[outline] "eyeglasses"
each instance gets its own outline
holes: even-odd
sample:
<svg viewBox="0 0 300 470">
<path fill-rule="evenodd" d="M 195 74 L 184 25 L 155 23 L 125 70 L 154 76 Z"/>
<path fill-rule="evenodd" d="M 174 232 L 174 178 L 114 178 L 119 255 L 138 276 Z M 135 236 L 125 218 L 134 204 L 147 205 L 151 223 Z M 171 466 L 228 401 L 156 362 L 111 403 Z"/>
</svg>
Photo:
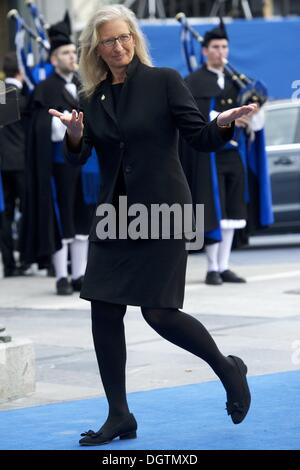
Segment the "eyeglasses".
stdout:
<svg viewBox="0 0 300 470">
<path fill-rule="evenodd" d="M 114 38 L 110 38 L 102 41 L 101 42 L 102 45 L 108 48 L 113 48 L 116 44 L 117 40 L 121 45 L 125 44 L 130 41 L 132 34 L 130 33 L 126 33 L 128 34 L 123 34 L 119 36 Z"/>
</svg>

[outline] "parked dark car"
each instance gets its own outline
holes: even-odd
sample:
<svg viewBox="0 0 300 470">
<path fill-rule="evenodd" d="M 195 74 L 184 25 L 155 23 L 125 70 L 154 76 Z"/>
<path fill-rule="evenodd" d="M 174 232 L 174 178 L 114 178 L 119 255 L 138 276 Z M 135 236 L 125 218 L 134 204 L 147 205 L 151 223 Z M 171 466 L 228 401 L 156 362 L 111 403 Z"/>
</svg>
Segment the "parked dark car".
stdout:
<svg viewBox="0 0 300 470">
<path fill-rule="evenodd" d="M 296 101 L 288 100 L 284 101 L 276 101 L 267 103 L 265 107 L 266 113 L 266 121 L 265 126 L 267 150 L 272 192 L 272 199 L 275 221 L 274 225 L 267 232 L 287 233 L 300 232 L 300 100 Z"/>
</svg>

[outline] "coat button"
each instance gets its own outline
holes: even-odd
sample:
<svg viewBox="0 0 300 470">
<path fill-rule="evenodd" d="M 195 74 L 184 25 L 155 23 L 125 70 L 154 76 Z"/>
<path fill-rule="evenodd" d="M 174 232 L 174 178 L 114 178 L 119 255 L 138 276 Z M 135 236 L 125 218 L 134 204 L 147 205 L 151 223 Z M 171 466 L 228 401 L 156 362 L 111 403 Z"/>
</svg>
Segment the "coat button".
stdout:
<svg viewBox="0 0 300 470">
<path fill-rule="evenodd" d="M 124 142 L 120 142 L 119 146 L 121 150 L 122 149 L 125 147 L 125 143 Z"/>
<path fill-rule="evenodd" d="M 125 167 L 125 173 L 127 173 L 127 174 L 132 172 L 132 166 L 128 165 Z"/>
</svg>

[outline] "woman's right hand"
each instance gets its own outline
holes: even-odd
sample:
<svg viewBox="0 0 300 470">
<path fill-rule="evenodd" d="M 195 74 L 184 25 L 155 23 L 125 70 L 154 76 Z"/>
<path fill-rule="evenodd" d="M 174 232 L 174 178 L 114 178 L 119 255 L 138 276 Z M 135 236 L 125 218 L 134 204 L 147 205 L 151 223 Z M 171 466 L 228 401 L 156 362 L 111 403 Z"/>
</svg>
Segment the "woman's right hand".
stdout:
<svg viewBox="0 0 300 470">
<path fill-rule="evenodd" d="M 65 126 L 66 126 L 67 130 L 68 136 L 71 142 L 75 144 L 79 143 L 83 135 L 83 131 L 84 127 L 83 122 L 83 112 L 78 113 L 73 108 L 72 113 L 65 114 L 58 111 L 54 109 L 49 109 L 49 114 L 53 116 L 58 117 Z"/>
</svg>

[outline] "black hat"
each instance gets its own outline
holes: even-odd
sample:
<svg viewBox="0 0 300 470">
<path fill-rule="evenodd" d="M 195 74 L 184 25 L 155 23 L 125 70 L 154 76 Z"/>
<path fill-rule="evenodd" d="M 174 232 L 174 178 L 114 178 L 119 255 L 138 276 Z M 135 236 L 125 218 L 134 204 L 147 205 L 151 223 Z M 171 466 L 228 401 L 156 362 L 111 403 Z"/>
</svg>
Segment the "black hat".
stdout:
<svg viewBox="0 0 300 470">
<path fill-rule="evenodd" d="M 223 20 L 220 17 L 220 22 L 218 26 L 209 31 L 205 32 L 204 39 L 202 45 L 204 47 L 208 47 L 209 42 L 214 39 L 224 39 L 228 40 L 228 36 L 225 27 Z"/>
<path fill-rule="evenodd" d="M 20 68 L 19 66 L 16 52 L 12 51 L 5 53 L 5 55 L 3 61 L 3 70 L 5 74 L 6 78 L 14 78 L 19 72 L 20 74 Z"/>
<path fill-rule="evenodd" d="M 71 37 L 71 26 L 70 17 L 67 11 L 63 20 L 51 26 L 48 30 L 48 34 L 50 42 L 51 47 L 50 48 L 50 54 L 56 49 L 61 46 L 73 44 Z"/>
</svg>

